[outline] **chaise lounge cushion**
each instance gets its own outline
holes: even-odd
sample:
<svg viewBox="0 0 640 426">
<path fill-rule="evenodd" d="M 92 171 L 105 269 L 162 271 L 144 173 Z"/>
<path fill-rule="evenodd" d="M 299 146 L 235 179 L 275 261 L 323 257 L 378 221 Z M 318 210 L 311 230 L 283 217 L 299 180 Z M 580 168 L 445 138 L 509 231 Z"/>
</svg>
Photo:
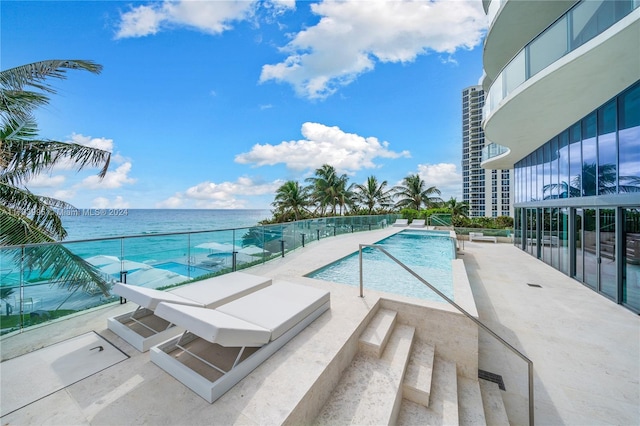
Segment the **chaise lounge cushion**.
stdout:
<svg viewBox="0 0 640 426">
<path fill-rule="evenodd" d="M 269 342 L 271 337 L 271 331 L 259 326 L 220 312 L 215 310 L 190 306 L 178 305 L 167 303 L 160 303 L 155 311 L 157 315 L 179 325 L 202 339 L 227 347 L 240 347 L 244 346 L 259 347 Z"/>
<path fill-rule="evenodd" d="M 139 286 L 134 286 L 120 283 L 116 283 L 112 290 L 115 294 L 124 298 L 129 299 L 144 308 L 154 311 L 159 303 L 164 301 L 176 304 L 204 307 L 204 304 L 169 292 L 152 289 Z"/>
<path fill-rule="evenodd" d="M 241 272 L 233 272 L 233 273 L 215 277 L 183 286 L 170 291 L 175 295 L 188 299 L 195 300 L 203 303 L 206 308 L 215 308 L 259 290 L 271 285 L 272 279 Z"/>
<path fill-rule="evenodd" d="M 280 281 L 270 286 L 217 308 L 218 311 L 271 330 L 271 340 L 275 340 L 303 319 L 319 308 L 330 300 L 330 293 L 327 291 L 303 285 Z"/>
</svg>

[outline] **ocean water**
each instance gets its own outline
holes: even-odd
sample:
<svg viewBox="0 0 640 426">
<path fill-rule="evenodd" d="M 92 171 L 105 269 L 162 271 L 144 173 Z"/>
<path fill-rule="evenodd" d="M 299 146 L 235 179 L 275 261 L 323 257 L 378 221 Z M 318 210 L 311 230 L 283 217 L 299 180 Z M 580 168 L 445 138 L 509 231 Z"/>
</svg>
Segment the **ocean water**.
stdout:
<svg viewBox="0 0 640 426">
<path fill-rule="evenodd" d="M 188 232 L 248 227 L 256 225 L 259 221 L 271 218 L 271 212 L 267 210 L 252 209 L 238 210 L 218 209 L 214 210 L 176 209 L 78 209 L 59 212 L 68 235 L 65 241 L 71 241 L 98 238 L 167 233 L 178 232 Z"/>
</svg>

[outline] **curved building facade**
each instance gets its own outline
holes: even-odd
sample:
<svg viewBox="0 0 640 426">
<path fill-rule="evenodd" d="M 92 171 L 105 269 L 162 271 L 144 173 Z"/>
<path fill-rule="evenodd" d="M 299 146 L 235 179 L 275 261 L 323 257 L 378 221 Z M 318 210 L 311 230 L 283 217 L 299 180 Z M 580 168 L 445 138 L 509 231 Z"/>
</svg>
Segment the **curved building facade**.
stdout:
<svg viewBox="0 0 640 426">
<path fill-rule="evenodd" d="M 512 191 L 514 195 L 515 244 L 532 255 L 567 274 L 606 297 L 640 313 L 640 0 L 525 1 L 511 0 L 484 0 L 483 4 L 492 22 L 485 40 L 483 62 L 485 75 L 483 85 L 486 95 L 483 117 L 485 136 L 500 147 L 483 152 L 482 167 L 489 169 L 513 169 Z"/>
</svg>

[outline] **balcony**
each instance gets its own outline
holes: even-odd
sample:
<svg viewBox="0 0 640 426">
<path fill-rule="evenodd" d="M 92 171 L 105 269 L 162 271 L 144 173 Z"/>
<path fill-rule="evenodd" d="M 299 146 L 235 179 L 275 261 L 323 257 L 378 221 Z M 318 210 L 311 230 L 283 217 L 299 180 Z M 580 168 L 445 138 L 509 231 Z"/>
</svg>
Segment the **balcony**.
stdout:
<svg viewBox="0 0 640 426">
<path fill-rule="evenodd" d="M 493 158 L 498 157 L 505 154 L 509 152 L 509 149 L 506 147 L 495 143 L 491 143 L 482 149 L 482 153 L 481 166 L 487 161 Z"/>
<path fill-rule="evenodd" d="M 583 12 L 582 7 L 590 7 L 596 2 L 582 2 L 524 48 L 502 72 L 491 87 L 485 107 L 484 129 L 487 138 L 509 147 L 511 152 L 488 161 L 485 168 L 496 169 L 511 169 L 514 163 L 536 148 L 580 119 L 636 81 L 640 75 L 640 61 L 637 46 L 640 35 L 640 3 L 625 3 L 635 8 L 604 30 L 605 23 L 598 24 L 589 31 L 600 30 L 597 35 L 590 34 L 585 27 L 578 35 L 576 28 L 578 17 Z M 601 8 L 590 17 L 589 22 L 598 21 L 599 14 L 605 14 Z M 621 10 L 610 11 L 618 19 Z M 553 49 L 543 49 L 549 45 L 555 45 Z"/>
</svg>

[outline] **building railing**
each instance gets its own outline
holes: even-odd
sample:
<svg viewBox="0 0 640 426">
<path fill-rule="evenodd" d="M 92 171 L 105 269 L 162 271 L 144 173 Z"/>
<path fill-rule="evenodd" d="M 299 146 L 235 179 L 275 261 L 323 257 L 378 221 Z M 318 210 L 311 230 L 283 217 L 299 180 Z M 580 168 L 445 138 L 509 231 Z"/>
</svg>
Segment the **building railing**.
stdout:
<svg viewBox="0 0 640 426">
<path fill-rule="evenodd" d="M 495 78 L 486 96 L 483 114 L 485 121 L 504 99 L 518 87 L 545 68 L 604 32 L 640 6 L 640 0 L 623 0 L 598 2 L 584 0 L 578 3 L 520 50 Z"/>
<path fill-rule="evenodd" d="M 444 300 L 473 322 L 479 327 L 488 333 L 516 355 L 526 362 L 528 367 L 528 381 L 529 425 L 534 426 L 534 392 L 533 369 L 533 362 L 521 352 L 513 346 L 482 322 L 457 304 L 437 288 L 431 284 L 391 254 L 380 245 L 370 244 L 359 244 L 359 285 L 360 297 L 364 297 L 363 290 L 363 248 L 367 247 L 379 250 L 397 264 L 408 272 L 422 283 L 428 287 Z"/>
<path fill-rule="evenodd" d="M 509 148 L 495 143 L 490 143 L 482 149 L 481 162 L 484 162 L 490 159 L 501 155 L 509 152 Z"/>
<path fill-rule="evenodd" d="M 347 233 L 385 228 L 394 222 L 398 214 L 385 215 L 328 217 L 278 224 L 204 231 L 149 234 L 48 243 L 0 247 L 0 334 L 5 334 L 91 308 L 114 302 L 118 299 L 109 292 L 106 296 L 97 283 L 51 279 L 53 269 L 66 266 L 60 262 L 43 271 L 33 261 L 33 252 L 46 253 L 62 247 L 103 279 L 108 289 L 116 282 L 161 289 L 242 269 L 269 261 L 321 239 Z"/>
</svg>

